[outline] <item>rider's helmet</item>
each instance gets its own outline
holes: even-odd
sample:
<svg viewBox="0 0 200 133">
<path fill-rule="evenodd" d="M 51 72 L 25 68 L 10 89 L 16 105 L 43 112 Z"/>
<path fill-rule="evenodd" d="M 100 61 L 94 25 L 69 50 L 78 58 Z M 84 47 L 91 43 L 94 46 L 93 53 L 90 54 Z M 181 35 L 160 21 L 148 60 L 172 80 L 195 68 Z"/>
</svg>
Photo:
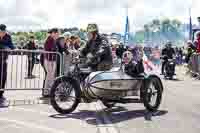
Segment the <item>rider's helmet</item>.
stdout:
<svg viewBox="0 0 200 133">
<path fill-rule="evenodd" d="M 166 48 L 171 48 L 172 46 L 172 42 L 168 41 L 166 44 Z"/>
<path fill-rule="evenodd" d="M 99 30 L 97 24 L 88 24 L 87 28 L 87 32 L 98 32 Z"/>
<path fill-rule="evenodd" d="M 0 24 L 0 31 L 4 32 L 5 30 L 6 32 L 6 27 L 7 29 L 6 25 L 2 24 Z"/>
</svg>

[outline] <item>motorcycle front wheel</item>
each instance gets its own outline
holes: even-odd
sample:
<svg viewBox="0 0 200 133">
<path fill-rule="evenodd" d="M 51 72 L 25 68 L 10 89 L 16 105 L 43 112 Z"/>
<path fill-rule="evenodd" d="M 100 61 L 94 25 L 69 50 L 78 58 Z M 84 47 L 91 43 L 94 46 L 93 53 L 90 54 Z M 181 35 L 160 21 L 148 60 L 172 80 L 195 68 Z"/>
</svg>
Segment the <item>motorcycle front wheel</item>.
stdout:
<svg viewBox="0 0 200 133">
<path fill-rule="evenodd" d="M 51 104 L 56 111 L 62 114 L 67 114 L 73 112 L 76 108 L 80 102 L 81 98 L 81 91 L 79 83 L 75 79 L 68 77 L 64 77 L 57 79 L 54 83 L 51 89 L 50 94 L 50 100 Z"/>
</svg>

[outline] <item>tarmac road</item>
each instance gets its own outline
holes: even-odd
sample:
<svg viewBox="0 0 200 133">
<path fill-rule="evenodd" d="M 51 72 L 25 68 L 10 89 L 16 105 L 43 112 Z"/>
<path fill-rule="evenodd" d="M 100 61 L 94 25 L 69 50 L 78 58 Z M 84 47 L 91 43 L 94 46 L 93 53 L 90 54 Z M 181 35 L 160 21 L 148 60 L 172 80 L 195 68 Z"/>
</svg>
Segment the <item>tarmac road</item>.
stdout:
<svg viewBox="0 0 200 133">
<path fill-rule="evenodd" d="M 176 133 L 200 133 L 200 127 L 200 81 L 192 79 L 183 73 L 184 69 L 181 66 L 177 71 L 177 78 L 180 80 L 171 81 L 163 80 L 164 88 L 162 103 L 159 111 L 153 114 L 149 113 L 144 109 L 143 104 L 134 104 L 134 103 L 123 105 L 119 104 L 114 108 L 110 110 L 104 110 L 105 108 L 100 102 L 87 104 L 81 103 L 76 111 L 69 115 L 59 115 L 47 104 L 42 104 L 36 100 L 40 97 L 41 93 L 40 91 L 12 91 L 6 92 L 6 98 L 11 99 L 9 108 L 0 108 L 0 133 L 6 132 L 7 133 L 55 133 L 148 133 L 167 133 L 171 132 Z M 17 99 L 22 101 L 13 101 Z"/>
</svg>

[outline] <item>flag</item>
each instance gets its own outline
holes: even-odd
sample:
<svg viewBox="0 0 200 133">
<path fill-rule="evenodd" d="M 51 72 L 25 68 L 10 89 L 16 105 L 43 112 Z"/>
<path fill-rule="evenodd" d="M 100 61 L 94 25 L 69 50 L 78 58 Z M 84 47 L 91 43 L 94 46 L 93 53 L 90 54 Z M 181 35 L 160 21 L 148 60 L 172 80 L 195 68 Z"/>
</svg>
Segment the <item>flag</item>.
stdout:
<svg viewBox="0 0 200 133">
<path fill-rule="evenodd" d="M 127 14 L 126 19 L 125 31 L 124 38 L 124 44 L 126 45 L 129 41 L 129 32 L 130 28 L 128 15 Z"/>
</svg>

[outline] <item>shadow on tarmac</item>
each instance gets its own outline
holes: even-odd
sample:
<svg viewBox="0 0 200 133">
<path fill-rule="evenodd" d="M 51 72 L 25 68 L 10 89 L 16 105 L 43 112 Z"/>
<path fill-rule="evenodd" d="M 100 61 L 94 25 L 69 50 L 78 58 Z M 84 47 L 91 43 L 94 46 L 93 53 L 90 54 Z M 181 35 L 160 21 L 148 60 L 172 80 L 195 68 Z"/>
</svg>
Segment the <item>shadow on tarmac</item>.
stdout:
<svg viewBox="0 0 200 133">
<path fill-rule="evenodd" d="M 106 122 L 105 121 L 105 117 L 109 119 L 112 123 L 113 124 L 119 123 L 125 121 L 139 118 L 143 117 L 145 121 L 152 121 L 152 118 L 155 117 L 164 115 L 168 113 L 168 111 L 162 110 L 155 112 L 149 112 L 146 110 L 140 110 L 126 111 L 128 110 L 122 107 L 117 107 L 119 108 L 115 108 L 106 110 L 94 111 L 84 110 L 80 110 L 80 112 L 73 113 L 65 115 L 57 114 L 49 116 L 56 119 L 65 119 L 69 118 L 83 120 L 87 122 L 89 124 L 94 125 L 98 125 L 102 124 L 106 125 L 107 124 L 111 124 Z M 97 123 L 97 119 L 103 121 L 103 123 Z"/>
<path fill-rule="evenodd" d="M 167 78 L 162 78 L 166 81 L 178 81 L 176 82 L 180 81 L 184 81 L 184 80 L 176 78 L 171 79 Z"/>
</svg>

